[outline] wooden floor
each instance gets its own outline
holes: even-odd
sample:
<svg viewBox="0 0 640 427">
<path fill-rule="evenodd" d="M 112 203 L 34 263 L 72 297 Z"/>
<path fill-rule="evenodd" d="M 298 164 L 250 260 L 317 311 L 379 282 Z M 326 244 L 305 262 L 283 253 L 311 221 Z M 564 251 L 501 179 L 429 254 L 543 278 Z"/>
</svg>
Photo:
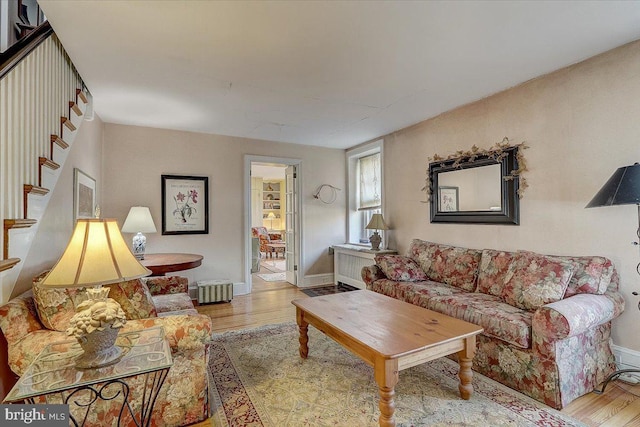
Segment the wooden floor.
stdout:
<svg viewBox="0 0 640 427">
<path fill-rule="evenodd" d="M 265 282 L 254 275 L 253 284 L 253 292 L 249 295 L 237 296 L 229 303 L 210 304 L 197 307 L 199 312 L 210 316 L 213 320 L 214 332 L 220 332 L 249 328 L 295 320 L 295 308 L 290 301 L 297 298 L 308 297 L 297 288 L 285 282 Z M 590 393 L 572 402 L 562 412 L 583 422 L 589 426 L 618 427 L 640 427 L 640 385 L 629 385 L 616 381 L 608 385 L 604 395 Z M 201 427 L 209 427 L 213 424 L 208 420 L 194 426 Z"/>
</svg>

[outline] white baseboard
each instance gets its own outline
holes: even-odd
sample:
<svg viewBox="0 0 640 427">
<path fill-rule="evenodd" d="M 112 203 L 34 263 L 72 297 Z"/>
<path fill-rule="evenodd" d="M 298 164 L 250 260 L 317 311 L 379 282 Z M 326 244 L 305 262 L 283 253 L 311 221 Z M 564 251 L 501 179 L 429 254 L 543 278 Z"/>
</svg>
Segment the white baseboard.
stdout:
<svg viewBox="0 0 640 427">
<path fill-rule="evenodd" d="M 334 284 L 334 276 L 331 272 L 326 274 L 308 275 L 304 277 L 301 283 L 298 283 L 298 287 L 310 287 L 324 285 L 330 285 Z"/>
<path fill-rule="evenodd" d="M 244 295 L 249 293 L 248 285 L 244 282 L 234 282 L 233 285 L 233 290 L 234 296 L 240 295 Z"/>
<path fill-rule="evenodd" d="M 640 369 L 640 352 L 616 345 L 612 345 L 612 350 L 614 354 L 618 368 L 619 369 Z"/>
</svg>

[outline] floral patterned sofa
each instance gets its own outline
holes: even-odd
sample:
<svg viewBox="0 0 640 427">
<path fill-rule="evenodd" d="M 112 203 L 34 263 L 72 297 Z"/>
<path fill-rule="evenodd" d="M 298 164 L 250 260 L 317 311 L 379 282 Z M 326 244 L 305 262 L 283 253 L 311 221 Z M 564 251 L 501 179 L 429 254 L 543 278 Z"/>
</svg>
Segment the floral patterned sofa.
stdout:
<svg viewBox="0 0 640 427">
<path fill-rule="evenodd" d="M 616 369 L 610 345 L 611 320 L 619 316 L 624 309 L 624 299 L 618 291 L 619 278 L 610 260 L 600 257 L 549 256 L 526 251 L 508 252 L 489 249 L 477 250 L 450 246 L 414 239 L 405 255 L 376 255 L 376 265 L 362 268 L 362 277 L 368 289 L 482 326 L 485 330 L 477 339 L 477 351 L 473 363 L 474 370 L 559 410 L 578 397 L 593 390 Z"/>
<path fill-rule="evenodd" d="M 156 400 L 152 424 L 156 426 L 178 426 L 191 424 L 209 418 L 209 400 L 208 347 L 212 332 L 211 318 L 198 314 L 188 294 L 188 279 L 180 277 L 153 277 L 133 280 L 111 285 L 109 296 L 119 302 L 128 319 L 122 331 L 130 331 L 157 326 L 163 326 L 171 348 L 173 364 Z M 44 274 L 34 279 L 34 288 L 0 306 L 0 327 L 8 343 L 8 357 L 10 369 L 19 377 L 44 347 L 53 342 L 72 339 L 64 333 L 70 319 L 75 313 L 75 304 L 81 302 L 84 289 L 45 289 L 37 286 Z M 118 420 L 121 401 L 101 401 L 89 414 L 85 426 L 111 425 L 113 420 Z M 134 413 L 139 413 L 144 383 L 135 379 L 129 379 L 131 403 Z M 121 425 L 134 425 L 134 420 L 126 416 Z"/>
</svg>

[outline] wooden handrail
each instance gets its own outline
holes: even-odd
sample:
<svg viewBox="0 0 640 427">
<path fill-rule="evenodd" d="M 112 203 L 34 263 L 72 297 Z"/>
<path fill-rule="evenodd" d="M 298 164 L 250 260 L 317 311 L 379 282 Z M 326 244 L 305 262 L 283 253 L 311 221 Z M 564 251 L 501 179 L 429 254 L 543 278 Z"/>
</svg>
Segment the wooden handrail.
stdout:
<svg viewBox="0 0 640 427">
<path fill-rule="evenodd" d="M 39 26 L 26 36 L 10 47 L 4 52 L 0 53 L 0 79 L 12 69 L 25 57 L 52 34 L 53 34 L 53 30 L 48 21 L 46 21 L 41 25 Z"/>
</svg>

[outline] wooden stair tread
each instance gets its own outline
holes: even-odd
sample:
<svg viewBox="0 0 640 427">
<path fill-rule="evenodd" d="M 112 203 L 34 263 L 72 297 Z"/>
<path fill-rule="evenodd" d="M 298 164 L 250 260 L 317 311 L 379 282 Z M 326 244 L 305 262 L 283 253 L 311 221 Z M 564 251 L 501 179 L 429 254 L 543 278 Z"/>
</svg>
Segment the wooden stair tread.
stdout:
<svg viewBox="0 0 640 427">
<path fill-rule="evenodd" d="M 61 148 L 66 150 L 69 146 L 69 144 L 62 139 L 62 138 L 57 135 L 52 134 L 51 136 L 52 150 L 53 152 L 53 144 L 57 145 Z"/>
<path fill-rule="evenodd" d="M 88 103 L 88 100 L 84 92 L 80 89 L 76 89 L 76 97 L 79 98 L 86 104 Z"/>
<path fill-rule="evenodd" d="M 16 265 L 16 264 L 20 262 L 20 258 L 10 258 L 8 259 L 0 260 L 0 271 L 4 271 L 9 269 Z"/>
<path fill-rule="evenodd" d="M 49 189 L 29 184 L 25 184 L 24 187 L 24 193 L 29 194 L 40 195 L 44 195 L 48 194 L 49 190 Z"/>
<path fill-rule="evenodd" d="M 49 159 L 44 157 L 39 157 L 39 164 L 40 166 L 44 166 L 48 168 L 53 170 L 57 170 L 60 166 L 60 165 L 52 160 Z"/>
<path fill-rule="evenodd" d="M 70 111 L 73 111 L 76 115 L 81 116 L 83 115 L 82 111 L 78 105 L 77 104 L 77 103 L 70 101 L 69 104 Z"/>
<path fill-rule="evenodd" d="M 76 129 L 75 125 L 67 118 L 65 117 L 61 117 L 61 124 L 66 127 L 71 131 L 75 131 Z"/>
</svg>

